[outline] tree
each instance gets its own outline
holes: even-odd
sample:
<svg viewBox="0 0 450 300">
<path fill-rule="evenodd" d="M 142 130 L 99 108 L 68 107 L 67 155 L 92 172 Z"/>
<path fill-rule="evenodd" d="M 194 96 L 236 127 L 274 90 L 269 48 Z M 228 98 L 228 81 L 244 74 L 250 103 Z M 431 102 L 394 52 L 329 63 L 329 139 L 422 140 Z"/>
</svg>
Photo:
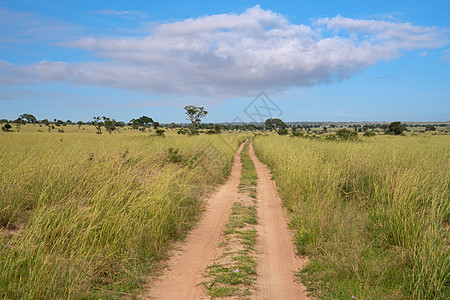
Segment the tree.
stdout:
<svg viewBox="0 0 450 300">
<path fill-rule="evenodd" d="M 56 118 L 54 122 L 56 126 L 62 126 L 60 125 L 66 126 L 66 123 L 63 121 L 58 119 L 57 121 Z"/>
<path fill-rule="evenodd" d="M 187 120 L 191 121 L 191 133 L 193 134 L 197 132 L 197 128 L 200 124 L 201 123 L 201 119 L 207 115 L 209 113 L 203 108 L 205 107 L 199 107 L 192 105 L 188 105 L 183 108 L 186 110 Z"/>
<path fill-rule="evenodd" d="M 385 132 L 386 134 L 395 135 L 400 135 L 403 133 L 404 129 L 404 128 L 401 123 L 401 122 L 396 121 L 398 122 L 391 122 L 388 126 Z"/>
<path fill-rule="evenodd" d="M 139 126 L 140 125 L 145 125 L 147 128 L 149 124 L 154 123 L 153 119 L 149 117 L 145 116 L 143 116 L 138 119 Z"/>
<path fill-rule="evenodd" d="M 92 125 L 94 125 L 97 130 L 97 134 L 102 134 L 101 127 L 104 125 L 102 121 L 101 122 L 102 118 L 99 116 L 97 117 L 93 117 L 94 120 L 92 121 Z"/>
<path fill-rule="evenodd" d="M 275 129 L 283 129 L 287 128 L 287 126 L 281 119 L 275 118 L 270 118 L 265 121 L 265 124 L 266 128 L 270 130 Z"/>
<path fill-rule="evenodd" d="M 36 123 L 37 120 L 36 117 L 30 114 L 24 114 L 20 115 L 21 120 L 22 119 L 25 119 L 27 123 Z"/>
<path fill-rule="evenodd" d="M 102 117 L 103 121 L 104 121 L 103 124 L 105 128 L 105 129 L 110 135 L 115 129 L 116 131 L 116 122 L 114 119 L 110 120 L 112 119 L 106 117 Z"/>
<path fill-rule="evenodd" d="M 139 129 L 139 126 L 143 126 L 148 127 L 150 123 L 154 125 L 154 123 L 153 119 L 147 116 L 142 116 L 141 118 L 135 119 L 130 120 L 129 125 L 132 126 L 132 129 Z"/>
<path fill-rule="evenodd" d="M 129 123 L 133 130 L 134 129 L 138 129 L 139 127 L 139 120 L 135 119 L 130 120 L 130 123 Z"/>
<path fill-rule="evenodd" d="M 79 130 L 83 124 L 83 121 L 78 121 L 77 123 L 78 125 Z"/>
</svg>

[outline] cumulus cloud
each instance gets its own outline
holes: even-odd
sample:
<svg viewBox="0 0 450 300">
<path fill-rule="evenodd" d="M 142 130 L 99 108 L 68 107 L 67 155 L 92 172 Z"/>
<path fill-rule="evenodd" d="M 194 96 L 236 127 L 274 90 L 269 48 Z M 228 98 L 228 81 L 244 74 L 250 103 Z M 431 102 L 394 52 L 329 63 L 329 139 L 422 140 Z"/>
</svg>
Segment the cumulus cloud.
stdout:
<svg viewBox="0 0 450 300">
<path fill-rule="evenodd" d="M 252 94 L 261 90 L 270 91 L 302 86 L 308 86 L 342 80 L 380 61 L 397 57 L 403 51 L 444 47 L 448 42 L 447 32 L 439 28 L 379 20 L 359 20 L 340 16 L 318 19 L 311 25 L 293 24 L 283 15 L 255 6 L 240 14 L 233 13 L 207 16 L 158 25 L 152 28 L 152 33 L 145 37 L 103 38 L 86 38 L 63 44 L 63 46 L 86 50 L 102 60 L 75 64 L 44 61 L 28 66 L 1 66 L 6 62 L 0 62 L 0 83 L 21 83 L 59 81 L 68 81 L 74 83 L 143 90 L 153 93 L 166 93 L 186 95 L 204 95 L 231 96 Z"/>
</svg>

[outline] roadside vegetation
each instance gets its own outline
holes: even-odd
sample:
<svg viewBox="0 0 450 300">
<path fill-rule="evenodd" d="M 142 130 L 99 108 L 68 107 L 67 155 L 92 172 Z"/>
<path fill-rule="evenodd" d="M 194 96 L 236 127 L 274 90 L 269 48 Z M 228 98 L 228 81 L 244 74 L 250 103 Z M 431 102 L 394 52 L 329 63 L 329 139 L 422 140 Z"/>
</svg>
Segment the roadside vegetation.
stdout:
<svg viewBox="0 0 450 300">
<path fill-rule="evenodd" d="M 229 173 L 235 150 L 243 139 L 236 135 L 206 136 L 180 136 L 175 133 L 165 137 L 132 133 L 107 135 L 77 133 L 76 125 L 68 126 L 70 134 L 23 132 L 0 134 L 0 263 L 0 297 L 11 299 L 45 299 L 77 298 L 102 299 L 117 298 L 135 292 L 143 282 L 143 275 L 148 274 L 157 261 L 165 256 L 170 241 L 181 238 L 194 223 L 202 210 L 202 199 L 211 188 L 222 182 Z"/>
<path fill-rule="evenodd" d="M 204 276 L 208 279 L 202 283 L 211 299 L 234 296 L 244 299 L 247 296 L 252 294 L 256 277 L 256 262 L 254 258 L 256 241 L 258 235 L 256 229 L 257 220 L 256 207 L 256 184 L 257 180 L 255 168 L 249 154 L 249 145 L 248 141 L 241 153 L 242 170 L 238 198 L 232 208 L 232 212 L 223 232 L 224 241 L 220 245 L 222 252 L 212 265 L 209 265 Z"/>
<path fill-rule="evenodd" d="M 450 249 L 449 244 L 450 198 L 450 141 L 447 136 L 387 136 L 378 136 L 355 143 L 351 140 L 338 142 L 310 139 L 301 139 L 284 136 L 258 136 L 254 141 L 256 155 L 272 169 L 281 198 L 291 215 L 291 226 L 295 233 L 295 240 L 299 255 L 308 255 L 310 263 L 299 275 L 312 295 L 320 299 L 450 299 Z"/>
<path fill-rule="evenodd" d="M 28 299 L 51 298 L 112 299 L 135 295 L 142 286 L 144 276 L 158 269 L 158 262 L 166 256 L 171 242 L 184 237 L 200 215 L 205 195 L 229 174 L 236 149 L 245 138 L 256 133 L 254 142 L 257 155 L 271 168 L 284 204 L 290 212 L 298 253 L 310 256 L 310 262 L 300 275 L 314 297 L 325 299 L 443 299 L 450 298 L 449 224 L 450 220 L 450 144 L 448 123 L 403 124 L 399 122 L 380 124 L 286 123 L 279 119 L 269 119 L 260 124 L 203 124 L 200 120 L 208 114 L 204 107 L 185 106 L 188 124 L 161 124 L 146 115 L 126 123 L 104 116 L 94 117 L 91 122 L 38 119 L 30 114 L 22 114 L 15 120 L 1 119 L 0 147 L 0 298 Z M 233 207 L 232 215 L 224 232 L 223 256 L 208 269 L 204 285 L 211 297 L 248 295 L 251 291 L 256 274 L 253 257 L 256 238 L 256 176 L 247 145 L 241 156 L 243 171 L 239 190 L 242 197 Z"/>
</svg>

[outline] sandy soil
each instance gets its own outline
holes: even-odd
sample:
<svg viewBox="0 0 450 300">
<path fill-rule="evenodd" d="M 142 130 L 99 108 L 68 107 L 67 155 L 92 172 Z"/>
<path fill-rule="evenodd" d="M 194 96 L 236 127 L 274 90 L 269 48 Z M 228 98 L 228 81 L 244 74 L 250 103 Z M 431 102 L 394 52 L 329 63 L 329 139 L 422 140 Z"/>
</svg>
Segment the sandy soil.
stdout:
<svg viewBox="0 0 450 300">
<path fill-rule="evenodd" d="M 244 145 L 242 144 L 235 155 L 234 162 L 230 176 L 225 184 L 207 200 L 207 208 L 201 220 L 195 229 L 190 233 L 181 247 L 181 251 L 172 256 L 168 263 L 169 267 L 159 279 L 158 281 L 153 283 L 148 293 L 142 296 L 143 298 L 152 299 L 184 300 L 193 299 L 209 299 L 203 292 L 203 287 L 199 285 L 205 279 L 202 275 L 206 268 L 213 260 L 217 253 L 223 227 L 230 216 L 232 205 L 236 199 L 241 173 L 241 169 L 240 154 Z"/>
<path fill-rule="evenodd" d="M 257 187 L 257 212 L 259 219 L 259 224 L 257 228 L 259 236 L 257 244 L 257 249 L 261 253 L 256 257 L 257 265 L 257 279 L 256 292 L 252 299 L 308 299 L 304 291 L 305 287 L 295 281 L 295 277 L 294 273 L 306 263 L 306 259 L 300 259 L 295 253 L 292 236 L 287 227 L 287 219 L 281 205 L 281 200 L 277 192 L 276 187 L 271 178 L 270 170 L 257 158 L 254 152 L 252 143 L 250 146 L 250 155 L 255 166 L 258 178 Z"/>
</svg>

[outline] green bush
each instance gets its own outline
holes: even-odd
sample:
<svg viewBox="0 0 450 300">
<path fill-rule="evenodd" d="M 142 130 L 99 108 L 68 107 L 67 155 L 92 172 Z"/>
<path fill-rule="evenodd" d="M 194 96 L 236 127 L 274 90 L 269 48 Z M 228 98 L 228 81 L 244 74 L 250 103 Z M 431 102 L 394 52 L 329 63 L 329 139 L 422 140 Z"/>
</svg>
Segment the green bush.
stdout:
<svg viewBox="0 0 450 300">
<path fill-rule="evenodd" d="M 288 129 L 280 129 L 276 132 L 280 135 L 287 135 L 289 133 Z"/>
<path fill-rule="evenodd" d="M 358 138 L 357 132 L 353 131 L 350 130 L 346 128 L 341 128 L 343 129 L 339 129 L 335 134 L 336 138 L 342 141 L 348 141 L 357 140 Z"/>
<path fill-rule="evenodd" d="M 292 131 L 291 136 L 294 137 L 302 137 L 304 136 L 303 132 L 299 131 Z"/>
<path fill-rule="evenodd" d="M 7 124 L 6 124 L 2 127 L 2 131 L 5 132 L 10 132 L 12 127 L 8 122 Z"/>
<path fill-rule="evenodd" d="M 363 136 L 367 137 L 371 137 L 376 136 L 376 133 L 374 132 L 370 132 L 368 131 L 364 133 Z"/>
</svg>

